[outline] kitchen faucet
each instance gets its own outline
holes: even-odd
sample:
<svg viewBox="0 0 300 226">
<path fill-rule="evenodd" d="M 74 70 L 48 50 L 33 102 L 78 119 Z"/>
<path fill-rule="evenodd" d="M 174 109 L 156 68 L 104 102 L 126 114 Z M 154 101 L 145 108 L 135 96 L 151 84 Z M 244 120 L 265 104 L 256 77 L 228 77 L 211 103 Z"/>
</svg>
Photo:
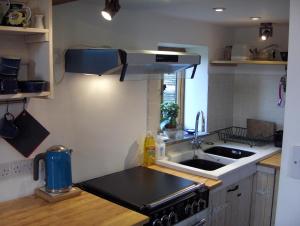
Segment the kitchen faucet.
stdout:
<svg viewBox="0 0 300 226">
<path fill-rule="evenodd" d="M 192 148 L 194 151 L 193 159 L 195 159 L 197 158 L 196 154 L 196 150 L 200 148 L 203 141 L 198 137 L 198 130 L 200 114 L 201 114 L 202 117 L 201 118 L 202 125 L 201 132 L 205 132 L 205 122 L 204 113 L 202 110 L 201 112 L 197 112 L 195 123 L 195 126 L 194 137 L 191 143 L 192 144 Z"/>
</svg>

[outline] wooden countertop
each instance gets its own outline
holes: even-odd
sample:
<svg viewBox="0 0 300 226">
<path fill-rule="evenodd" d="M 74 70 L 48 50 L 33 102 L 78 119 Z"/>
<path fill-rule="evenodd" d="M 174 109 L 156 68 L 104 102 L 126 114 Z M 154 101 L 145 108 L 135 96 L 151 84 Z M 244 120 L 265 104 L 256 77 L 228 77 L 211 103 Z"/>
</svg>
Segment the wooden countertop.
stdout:
<svg viewBox="0 0 300 226">
<path fill-rule="evenodd" d="M 274 168 L 279 169 L 280 169 L 281 161 L 281 153 L 277 153 L 270 157 L 259 162 L 259 165 L 261 165 Z"/>
<path fill-rule="evenodd" d="M 215 180 L 200 176 L 194 175 L 176 170 L 161 166 L 157 165 L 153 165 L 148 167 L 148 168 L 152 169 L 169 174 L 187 179 L 199 183 L 203 183 L 210 189 L 212 189 L 222 184 L 222 181 L 218 180 Z"/>
<path fill-rule="evenodd" d="M 50 204 L 43 200 L 34 196 L 30 196 L 11 201 L 0 203 L 0 225 L 19 226 L 54 226 L 58 225 L 75 226 L 113 226 L 120 225 L 125 226 L 138 225 L 142 225 L 148 222 L 149 218 L 145 216 L 98 197 L 86 192 L 82 192 L 80 196 L 76 197 L 56 203 Z"/>
</svg>

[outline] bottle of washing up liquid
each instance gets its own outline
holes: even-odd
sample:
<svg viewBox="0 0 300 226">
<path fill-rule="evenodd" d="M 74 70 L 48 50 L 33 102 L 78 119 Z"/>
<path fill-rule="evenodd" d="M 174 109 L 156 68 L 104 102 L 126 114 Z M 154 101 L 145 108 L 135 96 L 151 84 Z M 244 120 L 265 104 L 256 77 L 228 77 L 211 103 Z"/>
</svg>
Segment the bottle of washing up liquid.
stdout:
<svg viewBox="0 0 300 226">
<path fill-rule="evenodd" d="M 157 139 L 156 146 L 156 160 L 161 160 L 165 159 L 165 152 L 166 146 L 161 136 L 162 135 L 158 135 L 156 141 Z"/>
<path fill-rule="evenodd" d="M 155 163 L 155 152 L 156 148 L 155 144 L 156 144 L 154 137 L 150 131 L 148 131 L 145 139 L 144 146 L 144 166 L 149 166 Z"/>
</svg>

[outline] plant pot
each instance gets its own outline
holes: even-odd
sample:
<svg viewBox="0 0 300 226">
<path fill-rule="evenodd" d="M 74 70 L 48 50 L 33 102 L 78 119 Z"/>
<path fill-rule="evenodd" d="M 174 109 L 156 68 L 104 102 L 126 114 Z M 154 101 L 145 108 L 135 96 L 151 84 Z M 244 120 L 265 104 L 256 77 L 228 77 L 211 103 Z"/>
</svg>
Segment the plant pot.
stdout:
<svg viewBox="0 0 300 226">
<path fill-rule="evenodd" d="M 169 139 L 175 139 L 176 138 L 177 130 L 178 129 L 175 128 L 171 129 L 167 129 L 164 131 L 166 135 L 167 135 Z"/>
</svg>

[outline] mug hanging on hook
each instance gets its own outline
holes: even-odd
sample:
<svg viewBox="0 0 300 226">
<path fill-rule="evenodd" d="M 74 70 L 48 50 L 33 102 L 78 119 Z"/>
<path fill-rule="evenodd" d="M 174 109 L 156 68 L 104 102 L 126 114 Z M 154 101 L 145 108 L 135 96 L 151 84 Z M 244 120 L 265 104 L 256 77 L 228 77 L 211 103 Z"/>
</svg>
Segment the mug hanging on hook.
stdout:
<svg viewBox="0 0 300 226">
<path fill-rule="evenodd" d="M 3 117 L 0 121 L 0 136 L 7 139 L 11 139 L 15 138 L 18 135 L 19 131 L 18 127 L 14 124 L 15 119 L 14 115 L 9 112 L 9 103 L 7 102 L 6 108 L 6 112 Z"/>
</svg>

